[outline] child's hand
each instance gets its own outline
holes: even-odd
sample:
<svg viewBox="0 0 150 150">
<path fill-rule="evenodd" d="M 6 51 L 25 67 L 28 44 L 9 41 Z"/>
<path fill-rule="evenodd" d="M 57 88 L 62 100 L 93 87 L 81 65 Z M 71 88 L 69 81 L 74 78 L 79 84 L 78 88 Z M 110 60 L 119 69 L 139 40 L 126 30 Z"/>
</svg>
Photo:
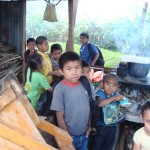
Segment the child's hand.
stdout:
<svg viewBox="0 0 150 150">
<path fill-rule="evenodd" d="M 114 96 L 114 100 L 118 101 L 122 101 L 124 98 L 124 96 L 122 95 L 116 95 L 118 96 Z"/>
<path fill-rule="evenodd" d="M 89 127 L 86 133 L 86 137 L 87 139 L 89 135 L 91 130 L 91 127 Z"/>
<path fill-rule="evenodd" d="M 61 76 L 60 71 L 59 70 L 55 70 L 54 72 L 54 76 L 55 75 L 59 77 Z"/>
<path fill-rule="evenodd" d="M 53 90 L 52 86 L 48 91 L 52 92 Z"/>
</svg>

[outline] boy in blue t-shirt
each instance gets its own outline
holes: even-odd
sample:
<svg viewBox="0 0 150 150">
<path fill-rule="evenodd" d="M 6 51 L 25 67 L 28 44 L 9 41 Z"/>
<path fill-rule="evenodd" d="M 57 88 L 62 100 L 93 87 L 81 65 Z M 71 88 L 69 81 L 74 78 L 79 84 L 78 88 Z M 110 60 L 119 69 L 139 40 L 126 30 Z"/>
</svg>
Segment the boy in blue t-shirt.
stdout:
<svg viewBox="0 0 150 150">
<path fill-rule="evenodd" d="M 93 150 L 112 150 L 115 141 L 116 127 L 116 122 L 115 124 L 111 124 L 107 125 L 99 118 L 96 129 L 97 132 L 95 136 L 93 146 Z M 97 95 L 96 93 L 99 103 L 99 107 L 103 107 L 115 101 L 121 101 L 125 98 L 123 96 L 118 94 L 117 92 L 119 84 L 118 81 L 117 77 L 113 74 L 108 74 L 104 76 L 103 81 L 103 90 L 101 90 L 97 91 Z M 109 110 L 109 113 L 111 113 L 111 110 Z"/>
<path fill-rule="evenodd" d="M 77 150 L 87 150 L 88 139 L 89 129 L 89 124 L 90 110 L 88 93 L 87 92 L 79 80 L 82 74 L 81 64 L 82 64 L 79 56 L 75 53 L 70 51 L 71 52 L 67 52 L 63 53 L 59 59 L 59 65 L 61 73 L 64 77 L 64 79 L 55 87 L 53 97 L 51 108 L 51 109 L 56 111 L 56 115 L 59 127 L 66 131 L 72 136 L 74 145 Z M 93 99 L 95 95 L 93 89 L 91 88 L 92 94 Z"/>
<path fill-rule="evenodd" d="M 82 45 L 80 48 L 80 55 L 81 59 L 87 62 L 88 62 L 89 65 L 93 65 L 104 66 L 104 61 L 101 51 L 99 50 L 98 49 L 96 46 L 89 42 L 89 34 L 85 32 L 84 32 L 80 34 L 80 41 Z"/>
</svg>

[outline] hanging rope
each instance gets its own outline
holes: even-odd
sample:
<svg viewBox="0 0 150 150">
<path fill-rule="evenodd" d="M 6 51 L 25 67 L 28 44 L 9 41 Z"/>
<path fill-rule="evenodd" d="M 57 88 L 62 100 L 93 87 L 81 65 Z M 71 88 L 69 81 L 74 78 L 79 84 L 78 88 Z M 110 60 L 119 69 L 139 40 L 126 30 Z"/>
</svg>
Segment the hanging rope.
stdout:
<svg viewBox="0 0 150 150">
<path fill-rule="evenodd" d="M 50 1 L 52 0 L 45 0 L 47 3 L 52 4 L 56 6 L 62 1 L 60 0 L 55 4 L 54 3 L 55 0 L 53 0 L 53 2 Z"/>
</svg>

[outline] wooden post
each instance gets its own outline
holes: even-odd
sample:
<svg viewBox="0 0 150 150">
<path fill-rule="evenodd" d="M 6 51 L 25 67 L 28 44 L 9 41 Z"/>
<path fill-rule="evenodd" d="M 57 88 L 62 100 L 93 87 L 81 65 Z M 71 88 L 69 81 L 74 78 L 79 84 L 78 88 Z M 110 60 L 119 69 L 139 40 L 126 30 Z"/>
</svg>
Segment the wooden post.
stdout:
<svg viewBox="0 0 150 150">
<path fill-rule="evenodd" d="M 23 84 L 25 81 L 25 66 L 24 57 L 24 53 L 26 48 L 25 44 L 26 46 L 26 0 L 23 0 L 23 21 L 22 25 L 23 23 L 22 31 L 23 29 L 22 34 L 23 32 L 22 37 L 22 42 L 21 49 L 21 53 L 23 60 L 23 65 L 22 74 Z"/>
<path fill-rule="evenodd" d="M 69 21 L 69 29 L 68 38 L 66 46 L 66 51 L 74 51 L 74 45 L 73 47 L 74 43 L 74 29 L 76 17 L 77 10 L 78 4 L 78 0 L 68 0 L 68 7 Z"/>
</svg>

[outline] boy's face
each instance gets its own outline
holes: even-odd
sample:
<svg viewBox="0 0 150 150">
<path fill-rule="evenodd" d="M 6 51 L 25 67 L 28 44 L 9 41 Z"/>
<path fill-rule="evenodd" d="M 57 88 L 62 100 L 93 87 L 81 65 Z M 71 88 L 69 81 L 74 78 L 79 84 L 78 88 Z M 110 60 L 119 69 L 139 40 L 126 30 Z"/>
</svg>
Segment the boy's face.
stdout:
<svg viewBox="0 0 150 150">
<path fill-rule="evenodd" d="M 49 49 L 48 41 L 47 40 L 45 41 L 41 44 L 38 44 L 37 46 L 39 50 L 43 52 L 47 52 Z"/>
<path fill-rule="evenodd" d="M 56 50 L 51 53 L 53 58 L 54 58 L 54 60 L 58 61 L 62 53 L 62 51 L 58 49 L 59 50 Z"/>
<path fill-rule="evenodd" d="M 104 82 L 103 83 L 103 88 L 106 93 L 106 94 L 110 96 L 118 90 L 119 85 L 117 79 L 110 79 Z"/>
<path fill-rule="evenodd" d="M 150 132 L 150 110 L 145 110 L 147 111 L 144 111 L 143 117 L 142 117 L 144 125 L 146 126 L 144 127 L 149 134 Z"/>
<path fill-rule="evenodd" d="M 88 67 L 82 67 L 82 71 L 83 75 L 85 75 L 89 80 L 90 74 L 90 68 Z"/>
<path fill-rule="evenodd" d="M 27 45 L 28 49 L 30 50 L 34 50 L 36 45 L 35 46 L 35 42 L 29 42 Z"/>
<path fill-rule="evenodd" d="M 84 36 L 80 36 L 80 40 L 81 44 L 83 44 L 87 43 L 89 39 L 88 38 Z"/>
<path fill-rule="evenodd" d="M 67 62 L 64 66 L 62 71 L 61 69 L 61 72 L 64 77 L 64 79 L 73 84 L 74 83 L 78 82 L 80 77 L 81 77 L 82 74 L 81 65 L 79 61 L 71 61 Z"/>
</svg>

